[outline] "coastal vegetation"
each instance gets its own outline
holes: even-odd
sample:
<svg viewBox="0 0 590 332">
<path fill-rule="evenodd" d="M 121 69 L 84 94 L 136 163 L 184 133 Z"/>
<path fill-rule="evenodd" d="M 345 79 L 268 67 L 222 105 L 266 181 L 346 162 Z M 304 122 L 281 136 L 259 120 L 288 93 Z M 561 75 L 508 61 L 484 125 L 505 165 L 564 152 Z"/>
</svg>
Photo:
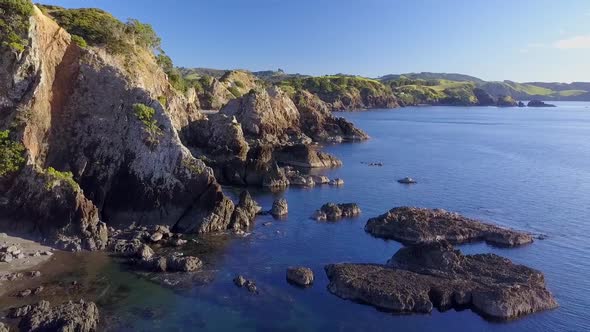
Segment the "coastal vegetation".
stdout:
<svg viewBox="0 0 590 332">
<path fill-rule="evenodd" d="M 135 19 L 130 19 L 125 23 L 120 21 L 109 13 L 99 9 L 93 8 L 68 9 L 57 6 L 43 5 L 39 5 L 39 8 L 46 14 L 53 18 L 56 22 L 73 36 L 73 40 L 79 45 L 85 47 L 86 45 L 95 46 L 104 46 L 111 52 L 118 54 L 123 54 L 129 52 L 138 46 L 153 49 L 159 49 L 161 40 L 149 24 L 145 24 Z"/>
<path fill-rule="evenodd" d="M 9 137 L 10 132 L 8 130 L 0 131 L 0 178 L 18 171 L 21 169 L 25 162 L 24 151 L 25 153 L 25 147 L 20 143 L 13 140 Z"/>
<path fill-rule="evenodd" d="M 28 44 L 26 37 L 29 24 L 29 18 L 33 12 L 33 6 L 30 0 L 4 0 L 0 2 L 0 44 L 4 47 L 8 47 L 14 51 L 18 52 L 22 52 Z"/>
<path fill-rule="evenodd" d="M 79 190 L 79 186 L 75 180 L 74 180 L 72 172 L 68 171 L 65 172 L 59 171 L 52 167 L 48 167 L 45 173 L 48 178 L 48 180 L 45 185 L 47 190 L 51 190 L 55 184 L 65 184 L 69 186 L 75 190 Z"/>
<path fill-rule="evenodd" d="M 134 112 L 138 120 L 142 123 L 144 128 L 150 137 L 150 141 L 156 141 L 158 136 L 161 134 L 161 129 L 159 128 L 157 120 L 154 119 L 155 112 L 154 108 L 148 106 L 140 103 L 137 103 L 133 105 Z"/>
<path fill-rule="evenodd" d="M 376 80 L 358 76 L 336 75 L 327 76 L 289 79 L 281 82 L 279 85 L 283 90 L 291 95 L 302 89 L 318 95 L 323 100 L 333 101 L 340 97 L 349 94 L 357 94 L 361 93 L 374 96 L 390 94 L 391 90 Z"/>
</svg>

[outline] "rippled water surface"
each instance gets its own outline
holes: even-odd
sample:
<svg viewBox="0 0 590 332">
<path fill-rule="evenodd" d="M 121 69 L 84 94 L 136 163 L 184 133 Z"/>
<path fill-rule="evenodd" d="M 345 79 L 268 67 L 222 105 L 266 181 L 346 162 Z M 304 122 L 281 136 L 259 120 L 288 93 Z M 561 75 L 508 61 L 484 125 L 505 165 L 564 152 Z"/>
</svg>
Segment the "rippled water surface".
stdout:
<svg viewBox="0 0 590 332">
<path fill-rule="evenodd" d="M 86 271 L 96 282 L 105 316 L 114 330 L 146 330 L 343 331 L 389 330 L 408 331 L 586 331 L 590 329 L 590 239 L 590 103 L 560 103 L 558 108 L 546 109 L 426 107 L 341 114 L 369 133 L 371 140 L 363 143 L 335 145 L 325 148 L 343 160 L 344 167 L 323 172 L 329 176 L 344 178 L 345 186 L 341 188 L 325 186 L 312 189 L 290 189 L 284 193 L 254 192 L 255 198 L 267 209 L 275 197 L 284 195 L 288 200 L 290 213 L 288 219 L 278 221 L 268 217 L 259 217 L 250 236 L 243 238 L 218 237 L 213 246 L 214 252 L 205 256 L 211 282 L 192 286 L 180 292 L 165 288 L 126 271 L 125 267 L 113 262 Z M 473 217 L 527 231 L 547 235 L 547 239 L 522 248 L 500 249 L 481 244 L 462 246 L 464 252 L 493 252 L 544 272 L 550 289 L 560 304 L 560 308 L 505 323 L 488 322 L 470 311 L 433 312 L 429 315 L 394 315 L 378 311 L 371 307 L 339 299 L 326 290 L 328 281 L 322 268 L 325 264 L 337 262 L 366 262 L 385 263 L 400 247 L 399 243 L 372 238 L 362 230 L 367 219 L 400 205 L 410 205 L 448 209 Z M 334 223 L 317 222 L 309 219 L 314 210 L 327 202 L 357 202 L 364 212 L 361 217 Z M 317 276 L 313 288 L 301 289 L 285 282 L 285 268 L 291 265 L 311 266 Z M 262 294 L 253 296 L 231 284 L 235 274 L 242 274 L 256 281 Z M 399 185 L 396 180 L 406 176 L 416 178 L 419 183 L 411 186 Z M 384 167 L 370 167 L 362 162 L 383 162 Z M 228 193 L 239 194 L 237 189 L 225 188 Z"/>
</svg>

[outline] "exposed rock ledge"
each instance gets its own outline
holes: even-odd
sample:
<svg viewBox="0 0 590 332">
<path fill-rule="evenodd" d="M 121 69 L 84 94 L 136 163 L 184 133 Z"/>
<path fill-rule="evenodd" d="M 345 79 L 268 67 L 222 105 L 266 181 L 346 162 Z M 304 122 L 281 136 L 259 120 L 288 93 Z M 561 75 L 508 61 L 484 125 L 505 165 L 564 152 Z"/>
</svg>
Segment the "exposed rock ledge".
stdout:
<svg viewBox="0 0 590 332">
<path fill-rule="evenodd" d="M 462 216 L 458 214 L 439 209 L 430 209 L 410 207 L 397 207 L 378 217 L 369 219 L 365 227 L 366 231 L 376 237 L 391 239 L 407 244 L 421 244 L 444 240 L 457 244 L 478 241 L 484 241 L 497 246 L 518 246 L 533 243 L 533 237 L 529 234 L 499 227 Z"/>
<path fill-rule="evenodd" d="M 558 305 L 550 292 L 546 289 L 543 273 L 525 266 L 514 264 L 509 260 L 493 254 L 463 255 L 445 241 L 425 245 L 400 249 L 386 265 L 364 264 L 334 264 L 324 267 L 330 282 L 328 290 L 339 297 L 372 305 L 380 309 L 396 312 L 430 313 L 434 307 L 442 311 L 454 308 L 468 307 L 485 317 L 505 320 L 544 310 L 556 308 Z"/>
</svg>

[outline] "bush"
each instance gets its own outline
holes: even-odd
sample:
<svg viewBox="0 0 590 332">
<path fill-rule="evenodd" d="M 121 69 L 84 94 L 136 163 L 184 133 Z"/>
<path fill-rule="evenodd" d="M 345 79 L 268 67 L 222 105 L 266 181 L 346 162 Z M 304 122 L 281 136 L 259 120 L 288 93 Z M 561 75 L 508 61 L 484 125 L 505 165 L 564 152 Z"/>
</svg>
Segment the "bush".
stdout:
<svg viewBox="0 0 590 332">
<path fill-rule="evenodd" d="M 240 92 L 236 87 L 232 86 L 228 88 L 228 89 L 233 96 L 237 98 L 241 97 L 241 93 Z"/>
<path fill-rule="evenodd" d="M 126 26 L 125 32 L 133 38 L 133 42 L 138 45 L 148 48 L 156 49 L 160 47 L 161 41 L 160 37 L 157 35 L 150 24 L 145 24 L 135 19 L 129 19 Z"/>
<path fill-rule="evenodd" d="M 0 45 L 11 48 L 13 50 L 20 52 L 24 51 L 28 43 L 26 36 L 28 32 L 29 18 L 33 13 L 33 6 L 30 0 L 0 0 Z"/>
<path fill-rule="evenodd" d="M 167 107 L 167 97 L 165 96 L 160 96 L 157 98 L 161 105 L 165 108 Z"/>
<path fill-rule="evenodd" d="M 76 35 L 71 35 L 71 37 L 72 41 L 76 43 L 79 47 L 84 48 L 85 48 L 88 46 L 86 41 L 85 41 L 83 37 Z"/>
<path fill-rule="evenodd" d="M 99 9 L 90 8 L 74 9 L 67 9 L 55 6 L 42 6 L 43 10 L 56 21 L 63 28 L 71 34 L 82 37 L 89 45 L 106 45 L 111 51 L 118 51 L 124 48 L 125 40 L 125 25 L 110 14 Z"/>
<path fill-rule="evenodd" d="M 155 111 L 153 108 L 141 103 L 133 104 L 133 108 L 137 119 L 141 121 L 144 126 L 144 128 L 148 134 L 148 142 L 151 144 L 157 144 L 158 140 L 158 136 L 162 135 L 162 132 L 158 125 L 158 122 L 154 119 Z"/>
<path fill-rule="evenodd" d="M 24 153 L 26 148 L 21 143 L 14 141 L 9 138 L 9 130 L 0 131 L 0 178 L 18 171 L 21 169 L 25 162 Z"/>
<path fill-rule="evenodd" d="M 155 32 L 151 25 L 142 23 L 134 19 L 129 19 L 127 23 L 123 23 L 109 13 L 99 9 L 93 8 L 70 9 L 54 6 L 39 5 L 42 10 L 48 15 L 52 17 L 59 25 L 71 34 L 78 36 L 84 40 L 88 45 L 95 46 L 106 46 L 108 50 L 114 53 L 121 54 L 129 52 L 135 45 L 147 48 L 158 48 L 160 45 L 160 39 Z"/>
<path fill-rule="evenodd" d="M 69 185 L 72 189 L 77 190 L 80 188 L 77 182 L 74 180 L 72 172 L 66 171 L 68 172 L 63 172 L 59 171 L 52 167 L 50 167 L 46 170 L 46 174 L 49 178 L 46 184 L 46 189 L 50 191 L 53 187 L 56 181 L 62 183 Z"/>
</svg>

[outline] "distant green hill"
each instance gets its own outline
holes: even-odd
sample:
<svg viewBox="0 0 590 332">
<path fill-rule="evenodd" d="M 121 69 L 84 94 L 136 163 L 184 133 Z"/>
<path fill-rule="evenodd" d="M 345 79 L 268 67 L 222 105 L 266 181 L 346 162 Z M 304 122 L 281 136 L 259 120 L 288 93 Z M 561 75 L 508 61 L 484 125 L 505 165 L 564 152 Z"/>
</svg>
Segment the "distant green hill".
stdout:
<svg viewBox="0 0 590 332">
<path fill-rule="evenodd" d="M 462 74 L 452 73 L 440 73 L 424 72 L 419 73 L 410 73 L 395 75 L 397 74 L 386 75 L 379 78 L 382 81 L 386 81 L 397 80 L 404 77 L 409 79 L 432 80 L 443 80 L 463 82 L 470 82 L 483 83 L 484 81 L 476 77 L 471 76 Z"/>
<path fill-rule="evenodd" d="M 299 78 L 310 77 L 310 76 L 298 74 L 288 74 L 280 69 L 276 71 L 269 70 L 265 71 L 252 72 L 252 74 L 258 78 L 270 83 L 278 83 L 282 81 L 295 78 Z"/>
<path fill-rule="evenodd" d="M 421 104 L 465 106 L 471 105 L 492 106 L 517 106 L 519 101 L 537 100 L 550 101 L 590 101 L 590 83 L 586 82 L 563 83 L 549 82 L 534 82 L 520 83 L 512 81 L 486 81 L 476 77 L 457 73 L 438 73 L 428 72 L 386 75 L 376 79 L 344 74 L 329 75 L 316 77 L 297 74 L 288 74 L 281 70 L 273 70 L 253 72 L 243 71 L 230 71 L 241 75 L 231 82 L 226 79 L 228 71 L 203 68 L 178 68 L 186 86 L 194 86 L 201 101 L 201 106 L 216 109 L 233 97 L 241 95 L 253 86 L 261 84 L 277 85 L 292 96 L 303 90 L 316 95 L 333 110 L 344 110 L 368 108 L 383 108 Z"/>
<path fill-rule="evenodd" d="M 524 84 L 512 81 L 485 81 L 479 78 L 463 74 L 435 73 L 425 72 L 423 73 L 413 73 L 397 75 L 388 75 L 381 77 L 380 81 L 392 87 L 393 92 L 406 101 L 414 103 L 432 103 L 432 98 L 436 97 L 439 103 L 446 103 L 453 100 L 467 104 L 470 99 L 463 94 L 470 89 L 463 84 L 471 84 L 472 88 L 479 88 L 494 98 L 509 97 L 516 100 L 528 100 L 537 99 L 549 101 L 567 100 L 572 101 L 590 101 L 590 83 L 585 82 L 563 83 L 529 82 Z M 464 98 L 458 99 L 452 95 L 460 90 Z M 429 90 L 437 92 L 434 96 Z"/>
<path fill-rule="evenodd" d="M 179 70 L 183 77 L 188 80 L 195 80 L 200 78 L 204 76 L 208 76 L 217 78 L 221 78 L 228 70 L 224 70 L 207 68 L 188 68 L 180 67 Z"/>
</svg>

